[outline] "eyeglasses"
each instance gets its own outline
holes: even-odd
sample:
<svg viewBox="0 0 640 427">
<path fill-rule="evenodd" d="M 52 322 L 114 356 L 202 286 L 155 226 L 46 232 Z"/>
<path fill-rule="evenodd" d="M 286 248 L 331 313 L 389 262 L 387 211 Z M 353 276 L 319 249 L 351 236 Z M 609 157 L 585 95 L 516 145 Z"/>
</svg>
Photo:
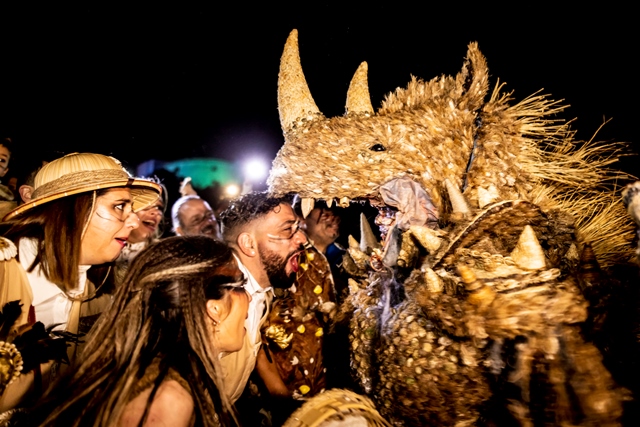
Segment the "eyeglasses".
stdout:
<svg viewBox="0 0 640 427">
<path fill-rule="evenodd" d="M 210 211 L 206 213 L 202 217 L 198 217 L 194 219 L 187 224 L 188 227 L 197 227 L 207 222 L 212 222 L 216 221 L 215 214 L 211 211 Z"/>
<path fill-rule="evenodd" d="M 284 229 L 276 234 L 267 233 L 267 237 L 273 240 L 282 241 L 286 241 L 291 240 L 300 229 L 300 220 L 296 220 L 291 226 Z"/>
</svg>

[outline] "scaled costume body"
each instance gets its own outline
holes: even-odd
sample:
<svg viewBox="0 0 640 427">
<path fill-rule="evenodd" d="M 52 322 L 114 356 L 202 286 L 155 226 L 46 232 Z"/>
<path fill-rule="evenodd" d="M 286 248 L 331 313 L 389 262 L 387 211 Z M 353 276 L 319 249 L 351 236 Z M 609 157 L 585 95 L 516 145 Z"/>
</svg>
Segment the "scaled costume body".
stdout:
<svg viewBox="0 0 640 427">
<path fill-rule="evenodd" d="M 605 183 L 629 177 L 609 169 L 619 144 L 576 143 L 569 125 L 551 116 L 565 107 L 538 93 L 514 105 L 500 83 L 490 92 L 488 66 L 476 43 L 470 43 L 463 68 L 455 77 L 445 76 L 426 81 L 413 77 L 407 86 L 388 95 L 379 110 L 374 111 L 369 98 L 366 63 L 360 64 L 348 89 L 345 116 L 325 118 L 315 104 L 303 75 L 295 30 L 289 36 L 281 60 L 278 87 L 278 104 L 285 142 L 274 161 L 268 181 L 270 192 L 276 196 L 298 192 L 304 206 L 313 208 L 315 199 L 347 207 L 352 200 L 368 201 L 377 208 L 382 241 L 351 239 L 344 265 L 353 278 L 348 282 L 351 294 L 340 310 L 351 317 L 351 352 L 353 373 L 363 390 L 373 398 L 382 414 L 399 425 L 473 425 L 483 419 L 490 424 L 618 425 L 628 392 L 615 384 L 597 348 L 580 334 L 588 314 L 585 296 L 591 288 L 615 292 L 595 271 L 632 259 L 633 226 L 618 198 Z"/>
</svg>

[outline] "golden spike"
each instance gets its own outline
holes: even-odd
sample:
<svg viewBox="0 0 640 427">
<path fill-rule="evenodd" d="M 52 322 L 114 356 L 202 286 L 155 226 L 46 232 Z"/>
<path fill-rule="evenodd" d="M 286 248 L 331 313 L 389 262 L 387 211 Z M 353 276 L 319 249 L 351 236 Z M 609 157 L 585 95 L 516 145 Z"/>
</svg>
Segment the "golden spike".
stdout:
<svg viewBox="0 0 640 427">
<path fill-rule="evenodd" d="M 458 272 L 464 284 L 466 289 L 469 293 L 466 300 L 471 304 L 477 307 L 480 312 L 484 311 L 496 298 L 496 294 L 494 290 L 476 278 L 476 276 L 470 268 L 462 263 L 457 265 Z"/>
<path fill-rule="evenodd" d="M 476 276 L 470 268 L 463 264 L 458 264 L 457 269 L 463 283 L 464 283 L 467 290 L 472 291 L 477 289 L 482 286 L 477 282 Z"/>
<path fill-rule="evenodd" d="M 374 110 L 371 103 L 367 76 L 368 66 L 366 62 L 362 62 L 356 71 L 351 81 L 347 94 L 346 109 L 346 113 L 366 113 L 373 114 Z"/>
<path fill-rule="evenodd" d="M 478 199 L 478 204 L 480 208 L 482 208 L 498 200 L 499 196 L 497 188 L 493 184 L 487 189 L 482 187 L 478 187 L 477 191 Z"/>
<path fill-rule="evenodd" d="M 458 188 L 454 185 L 447 179 L 445 179 L 444 183 L 447 190 L 452 207 L 453 213 L 461 214 L 466 215 L 470 213 L 470 209 L 468 204 L 466 200 Z"/>
<path fill-rule="evenodd" d="M 444 287 L 443 282 L 439 275 L 435 271 L 430 268 L 427 268 L 424 275 L 425 276 L 426 284 L 428 289 L 431 293 L 438 294 L 442 293 L 443 287 Z"/>
<path fill-rule="evenodd" d="M 530 225 L 526 225 L 520 236 L 517 244 L 511 253 L 511 257 L 517 266 L 530 270 L 535 270 L 545 268 L 546 266 L 545 256 L 542 248 L 540 245 L 533 229 Z"/>
<path fill-rule="evenodd" d="M 313 210 L 315 203 L 315 199 L 313 198 L 302 198 L 301 203 L 301 207 L 303 218 L 306 218 L 311 211 Z"/>
<path fill-rule="evenodd" d="M 442 244 L 442 239 L 439 237 L 440 233 L 426 226 L 421 226 L 411 225 L 410 230 L 412 234 L 418 241 L 429 253 L 433 254 L 439 249 Z"/>
<path fill-rule="evenodd" d="M 278 107 L 280 115 L 281 126 L 285 131 L 290 129 L 297 119 L 306 118 L 321 113 L 314 101 L 303 73 L 300 61 L 297 30 L 294 29 L 290 34 L 286 42 L 280 63 L 280 68 L 278 80 Z"/>
<path fill-rule="evenodd" d="M 348 252 L 350 256 L 358 268 L 361 269 L 366 268 L 368 262 L 370 257 L 365 253 L 360 250 L 359 244 L 353 236 L 349 235 L 348 238 Z"/>
<path fill-rule="evenodd" d="M 359 247 L 362 252 L 369 253 L 374 249 L 380 247 L 380 244 L 378 242 L 364 213 L 361 213 L 360 220 L 360 235 L 361 237 Z"/>
</svg>

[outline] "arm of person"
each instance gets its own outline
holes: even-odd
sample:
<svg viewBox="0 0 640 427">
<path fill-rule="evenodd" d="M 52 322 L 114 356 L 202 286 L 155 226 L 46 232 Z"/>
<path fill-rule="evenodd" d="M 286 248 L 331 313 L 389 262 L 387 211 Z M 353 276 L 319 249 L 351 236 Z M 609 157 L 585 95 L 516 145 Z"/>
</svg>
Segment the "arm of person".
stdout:
<svg viewBox="0 0 640 427">
<path fill-rule="evenodd" d="M 194 411 L 194 403 L 191 394 L 186 390 L 176 381 L 172 380 L 162 382 L 151 404 L 147 418 L 144 427 L 167 427 L 171 426 L 180 427 L 186 427 L 191 425 L 191 421 Z M 118 424 L 121 427 L 137 427 L 144 413 L 147 402 L 151 392 L 150 387 L 127 404 Z"/>
<path fill-rule="evenodd" d="M 264 344 L 260 349 L 257 357 L 256 368 L 262 380 L 272 396 L 285 397 L 290 397 L 291 393 L 282 380 L 275 364 L 267 358 L 265 351 Z"/>
</svg>

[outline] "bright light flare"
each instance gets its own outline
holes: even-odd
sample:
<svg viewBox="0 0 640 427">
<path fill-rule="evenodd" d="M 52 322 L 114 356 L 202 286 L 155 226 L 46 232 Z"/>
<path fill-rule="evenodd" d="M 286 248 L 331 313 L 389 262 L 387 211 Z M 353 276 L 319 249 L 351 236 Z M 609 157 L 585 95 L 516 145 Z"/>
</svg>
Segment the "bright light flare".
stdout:
<svg viewBox="0 0 640 427">
<path fill-rule="evenodd" d="M 230 198 L 234 198 L 240 194 L 240 190 L 241 190 L 240 186 L 235 184 L 230 184 L 226 186 L 225 186 L 224 190 L 225 196 L 226 196 Z"/>
<path fill-rule="evenodd" d="M 266 163 L 262 160 L 256 159 L 245 162 L 244 171 L 245 179 L 249 181 L 255 181 L 253 182 L 261 181 L 265 179 L 268 173 L 268 167 Z"/>
</svg>

